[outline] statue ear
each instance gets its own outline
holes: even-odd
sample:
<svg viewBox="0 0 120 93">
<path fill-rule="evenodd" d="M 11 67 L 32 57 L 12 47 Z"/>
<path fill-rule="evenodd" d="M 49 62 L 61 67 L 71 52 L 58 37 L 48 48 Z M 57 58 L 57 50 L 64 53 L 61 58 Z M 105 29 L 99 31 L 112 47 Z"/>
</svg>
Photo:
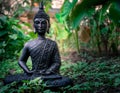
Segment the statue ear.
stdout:
<svg viewBox="0 0 120 93">
<path fill-rule="evenodd" d="M 34 32 L 36 35 L 36 31 L 34 27 Z"/>
<path fill-rule="evenodd" d="M 33 25 L 35 35 L 36 33 L 36 32 L 34 24 Z"/>
<path fill-rule="evenodd" d="M 50 23 L 51 22 L 47 21 L 48 27 L 47 25 L 47 30 L 46 30 L 49 35 L 49 33 Z"/>
</svg>

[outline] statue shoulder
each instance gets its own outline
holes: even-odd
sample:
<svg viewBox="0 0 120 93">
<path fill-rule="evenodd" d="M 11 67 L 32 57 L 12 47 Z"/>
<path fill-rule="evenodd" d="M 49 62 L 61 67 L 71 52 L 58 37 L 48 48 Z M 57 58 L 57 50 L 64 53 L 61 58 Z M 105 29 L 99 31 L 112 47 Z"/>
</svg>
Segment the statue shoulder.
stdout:
<svg viewBox="0 0 120 93">
<path fill-rule="evenodd" d="M 47 39 L 48 41 L 53 44 L 57 45 L 56 41 L 52 40 L 48 38 Z"/>
<path fill-rule="evenodd" d="M 36 43 L 36 39 L 34 40 L 30 40 L 24 44 L 24 47 L 29 47 L 34 44 Z"/>
</svg>

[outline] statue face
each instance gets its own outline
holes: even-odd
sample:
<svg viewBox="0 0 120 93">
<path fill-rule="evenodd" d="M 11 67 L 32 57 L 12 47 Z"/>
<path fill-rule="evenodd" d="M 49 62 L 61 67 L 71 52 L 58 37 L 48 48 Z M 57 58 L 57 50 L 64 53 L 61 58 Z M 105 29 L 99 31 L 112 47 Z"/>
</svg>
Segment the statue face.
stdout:
<svg viewBox="0 0 120 93">
<path fill-rule="evenodd" d="M 35 18 L 34 23 L 35 31 L 39 34 L 45 34 L 48 29 L 48 20 L 47 20 L 43 18 Z"/>
</svg>

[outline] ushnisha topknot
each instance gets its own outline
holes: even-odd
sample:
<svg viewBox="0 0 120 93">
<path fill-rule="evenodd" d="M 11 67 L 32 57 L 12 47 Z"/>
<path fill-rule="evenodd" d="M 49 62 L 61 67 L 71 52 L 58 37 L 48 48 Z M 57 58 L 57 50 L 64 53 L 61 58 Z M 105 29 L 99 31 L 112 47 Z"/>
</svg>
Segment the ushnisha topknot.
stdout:
<svg viewBox="0 0 120 93">
<path fill-rule="evenodd" d="M 48 14 L 47 15 L 45 11 L 44 10 L 43 0 L 40 4 L 39 9 L 39 11 L 35 14 L 34 19 L 37 18 L 43 18 L 47 20 L 48 20 L 49 23 L 50 19 L 50 18 Z"/>
<path fill-rule="evenodd" d="M 44 9 L 43 0 L 40 4 L 39 9 L 44 11 Z"/>
</svg>

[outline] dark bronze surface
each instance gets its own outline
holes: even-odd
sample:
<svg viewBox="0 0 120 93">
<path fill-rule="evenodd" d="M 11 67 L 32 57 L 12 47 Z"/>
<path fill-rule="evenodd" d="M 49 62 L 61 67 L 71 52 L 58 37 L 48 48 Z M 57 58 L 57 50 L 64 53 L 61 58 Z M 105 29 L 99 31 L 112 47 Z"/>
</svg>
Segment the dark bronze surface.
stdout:
<svg viewBox="0 0 120 93">
<path fill-rule="evenodd" d="M 35 31 L 38 35 L 38 38 L 34 40 L 28 41 L 24 46 L 23 51 L 20 58 L 18 64 L 19 62 L 20 67 L 24 70 L 25 73 L 21 73 L 21 74 L 7 76 L 4 80 L 4 83 L 7 84 L 12 82 L 15 81 L 30 80 L 35 79 L 37 77 L 41 77 L 44 81 L 48 81 L 49 79 L 49 82 L 47 82 L 47 86 L 54 87 L 60 87 L 64 86 L 69 85 L 72 83 L 71 79 L 64 77 L 60 75 L 59 70 L 61 65 L 61 61 L 59 52 L 58 47 L 56 42 L 49 39 L 45 37 L 45 33 L 49 31 L 50 25 L 49 16 L 45 13 L 43 9 L 43 4 L 40 8 L 40 9 L 36 15 L 35 14 L 34 23 Z M 31 57 L 32 63 L 32 70 L 29 70 L 26 64 L 29 56 Z"/>
</svg>

